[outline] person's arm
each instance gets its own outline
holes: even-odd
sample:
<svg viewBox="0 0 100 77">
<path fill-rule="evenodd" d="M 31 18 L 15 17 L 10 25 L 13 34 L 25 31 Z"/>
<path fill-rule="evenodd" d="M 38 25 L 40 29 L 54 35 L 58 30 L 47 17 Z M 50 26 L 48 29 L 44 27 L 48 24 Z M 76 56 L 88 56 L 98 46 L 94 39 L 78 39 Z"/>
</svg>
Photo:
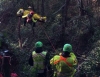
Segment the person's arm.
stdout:
<svg viewBox="0 0 100 77">
<path fill-rule="evenodd" d="M 76 66 L 77 66 L 78 62 L 76 55 L 74 53 L 70 53 L 71 58 L 73 58 L 73 65 Z"/>
<path fill-rule="evenodd" d="M 31 67 L 32 65 L 33 67 L 34 63 L 32 56 L 32 53 L 29 58 L 28 63 Z"/>
<path fill-rule="evenodd" d="M 24 10 L 25 9 L 19 9 L 16 14 L 17 14 L 18 17 L 22 17 Z"/>
</svg>

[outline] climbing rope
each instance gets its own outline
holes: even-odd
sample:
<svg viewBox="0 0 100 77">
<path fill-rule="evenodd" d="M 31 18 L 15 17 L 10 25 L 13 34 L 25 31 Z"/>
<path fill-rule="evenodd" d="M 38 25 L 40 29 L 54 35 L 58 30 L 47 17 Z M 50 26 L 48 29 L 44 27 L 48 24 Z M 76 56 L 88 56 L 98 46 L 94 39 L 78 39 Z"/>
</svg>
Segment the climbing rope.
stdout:
<svg viewBox="0 0 100 77">
<path fill-rule="evenodd" d="M 54 51 L 56 51 L 55 47 L 54 46 L 49 37 L 46 31 L 45 32 L 45 28 L 42 26 L 44 25 L 41 26 L 45 34 L 51 45 Z"/>
<path fill-rule="evenodd" d="M 51 45 L 54 51 L 55 51 L 55 48 L 48 35 L 46 31 L 44 30 L 44 32 Z M 66 2 L 66 0 L 65 1 L 65 2 L 57 11 L 52 14 L 53 15 L 57 13 L 65 6 Z M 32 25 L 33 36 L 34 34 L 34 29 Z M 44 28 L 42 25 L 43 30 Z"/>
</svg>

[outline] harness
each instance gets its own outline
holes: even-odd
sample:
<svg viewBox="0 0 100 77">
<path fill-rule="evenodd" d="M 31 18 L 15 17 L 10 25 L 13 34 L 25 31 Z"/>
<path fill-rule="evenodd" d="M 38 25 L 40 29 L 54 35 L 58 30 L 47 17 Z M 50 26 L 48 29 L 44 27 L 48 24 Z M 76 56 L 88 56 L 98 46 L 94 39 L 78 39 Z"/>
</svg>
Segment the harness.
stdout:
<svg viewBox="0 0 100 77">
<path fill-rule="evenodd" d="M 72 63 L 71 65 L 67 60 L 67 58 L 65 58 L 62 56 L 60 56 L 59 60 L 54 61 L 54 65 L 60 62 L 60 61 L 64 61 L 69 67 L 72 67 Z"/>
<path fill-rule="evenodd" d="M 36 14 L 28 14 L 27 18 L 27 22 L 32 22 L 30 21 L 37 22 L 37 21 L 33 16 Z"/>
</svg>

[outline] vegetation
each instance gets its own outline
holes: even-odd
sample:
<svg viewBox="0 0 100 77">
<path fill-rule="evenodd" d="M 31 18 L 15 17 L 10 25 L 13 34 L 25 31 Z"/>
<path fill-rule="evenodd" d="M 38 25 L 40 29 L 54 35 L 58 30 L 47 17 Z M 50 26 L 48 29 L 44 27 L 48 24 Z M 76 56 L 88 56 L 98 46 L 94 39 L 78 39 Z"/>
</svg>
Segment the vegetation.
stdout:
<svg viewBox="0 0 100 77">
<path fill-rule="evenodd" d="M 43 41 L 44 45 L 44 49 L 48 50 L 49 49 L 52 53 L 56 53 L 56 52 L 61 51 L 62 47 L 65 44 L 63 43 L 68 43 L 72 44 L 73 48 L 73 50 L 77 56 L 79 61 L 79 66 L 78 64 L 77 70 L 78 70 L 75 77 L 79 77 L 81 75 L 85 73 L 89 77 L 96 77 L 100 76 L 99 72 L 100 68 L 100 60 L 99 62 L 100 56 L 100 25 L 99 27 L 100 21 L 100 13 L 99 15 L 100 9 L 100 0 L 8 0 L 2 0 L 0 3 L 0 32 L 6 35 L 7 42 L 12 49 L 14 53 L 17 57 L 19 61 L 18 70 L 16 67 L 16 72 L 18 73 L 20 77 L 32 77 L 33 73 L 33 71 L 32 67 L 28 65 L 28 60 L 29 56 L 34 49 L 34 43 L 39 40 Z M 37 22 L 35 27 L 34 28 L 34 33 L 33 33 L 30 25 L 28 23 L 27 26 L 22 26 L 23 22 L 22 21 L 24 20 L 19 20 L 19 19 L 16 15 L 17 10 L 20 8 L 22 8 L 27 9 L 27 8 L 30 4 L 33 8 L 34 7 L 35 12 L 39 13 L 40 15 L 47 16 L 47 21 L 48 22 L 44 23 Z M 20 47 L 21 45 L 19 44 L 22 44 L 22 47 Z M 19 37 L 20 34 L 20 39 Z M 20 28 L 19 26 L 20 24 Z"/>
</svg>

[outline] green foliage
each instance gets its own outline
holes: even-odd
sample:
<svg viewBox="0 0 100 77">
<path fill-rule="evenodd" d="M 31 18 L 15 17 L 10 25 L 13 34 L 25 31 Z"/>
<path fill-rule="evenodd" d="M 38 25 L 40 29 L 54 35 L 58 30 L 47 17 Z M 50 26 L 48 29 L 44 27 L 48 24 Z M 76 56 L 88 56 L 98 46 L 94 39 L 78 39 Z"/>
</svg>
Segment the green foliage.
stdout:
<svg viewBox="0 0 100 77">
<path fill-rule="evenodd" d="M 100 39 L 100 29 L 99 31 L 100 27 L 99 26 L 97 27 L 95 27 L 95 31 L 96 29 L 94 36 L 93 35 L 93 40 L 97 41 L 98 40 Z"/>
<path fill-rule="evenodd" d="M 100 62 L 99 60 L 100 58 L 99 54 L 100 56 L 100 47 L 97 47 L 90 52 L 88 54 L 86 58 L 84 58 L 84 61 L 83 61 L 81 66 L 79 70 L 80 70 L 80 74 L 84 73 L 88 75 L 91 74 L 91 76 L 95 76 L 95 75 L 99 76 L 100 75 L 98 71 L 100 70 L 99 64 Z"/>
<path fill-rule="evenodd" d="M 65 6 L 65 0 L 48 0 L 44 1 L 44 12 L 47 17 L 47 22 L 43 24 L 37 23 L 36 22 L 36 27 L 34 27 L 34 34 L 33 32 L 30 25 L 28 23 L 26 26 L 22 26 L 23 22 L 23 20 L 21 20 L 20 27 L 20 31 L 23 48 L 24 49 L 20 49 L 19 46 L 18 41 L 18 27 L 19 21 L 16 15 L 16 13 L 19 8 L 23 8 L 27 9 L 27 8 L 29 5 L 34 6 L 36 12 L 37 12 L 42 15 L 41 10 L 43 9 L 42 5 L 41 0 L 30 0 L 32 1 L 24 0 L 26 1 L 20 0 L 9 0 L 11 1 L 6 0 L 2 0 L 1 3 L 0 3 L 1 5 L 2 1 L 5 1 L 7 6 L 5 8 L 4 2 L 0 8 L 2 12 L 0 12 L 1 17 L 0 18 L 0 31 L 1 31 L 6 34 L 7 43 L 9 43 L 14 52 L 14 54 L 16 54 L 19 61 L 19 63 L 17 71 L 20 76 L 21 77 L 30 77 L 34 76 L 35 69 L 32 67 L 28 65 L 28 60 L 29 56 L 34 49 L 34 43 L 39 40 L 43 42 L 44 46 L 44 49 L 45 47 L 47 51 L 49 48 L 53 52 L 51 56 L 55 55 L 56 54 L 60 54 L 58 53 L 62 51 L 63 44 L 63 41 L 65 42 L 64 43 L 71 43 L 73 46 L 73 51 L 74 49 L 75 53 L 80 54 L 79 57 L 83 57 L 81 56 L 84 55 L 86 56 L 84 60 L 82 58 L 81 63 L 83 63 L 78 74 L 86 73 L 87 74 L 94 74 L 99 75 L 97 67 L 100 62 L 99 60 L 100 58 L 100 53 L 99 42 L 100 37 L 99 16 L 99 7 L 97 6 L 93 6 L 90 4 L 91 2 L 86 5 L 84 4 L 85 8 L 83 9 L 87 11 L 86 15 L 82 16 L 79 15 L 80 11 L 78 6 L 77 0 L 71 0 L 69 6 L 68 5 L 68 11 L 67 15 L 66 19 L 62 16 L 64 16 L 66 16 L 66 13 L 63 15 L 64 13 L 63 12 L 67 10 L 62 8 Z M 65 30 L 65 34 L 64 36 L 65 40 L 63 40 L 62 40 L 63 36 L 62 37 L 63 31 L 63 26 Z M 54 53 L 53 46 L 58 49 L 60 49 L 61 50 L 56 50 Z M 94 8 L 98 8 L 98 10 L 94 10 Z M 65 26 L 65 22 L 67 23 Z M 85 1 L 83 1 L 84 2 L 85 4 Z"/>
</svg>

